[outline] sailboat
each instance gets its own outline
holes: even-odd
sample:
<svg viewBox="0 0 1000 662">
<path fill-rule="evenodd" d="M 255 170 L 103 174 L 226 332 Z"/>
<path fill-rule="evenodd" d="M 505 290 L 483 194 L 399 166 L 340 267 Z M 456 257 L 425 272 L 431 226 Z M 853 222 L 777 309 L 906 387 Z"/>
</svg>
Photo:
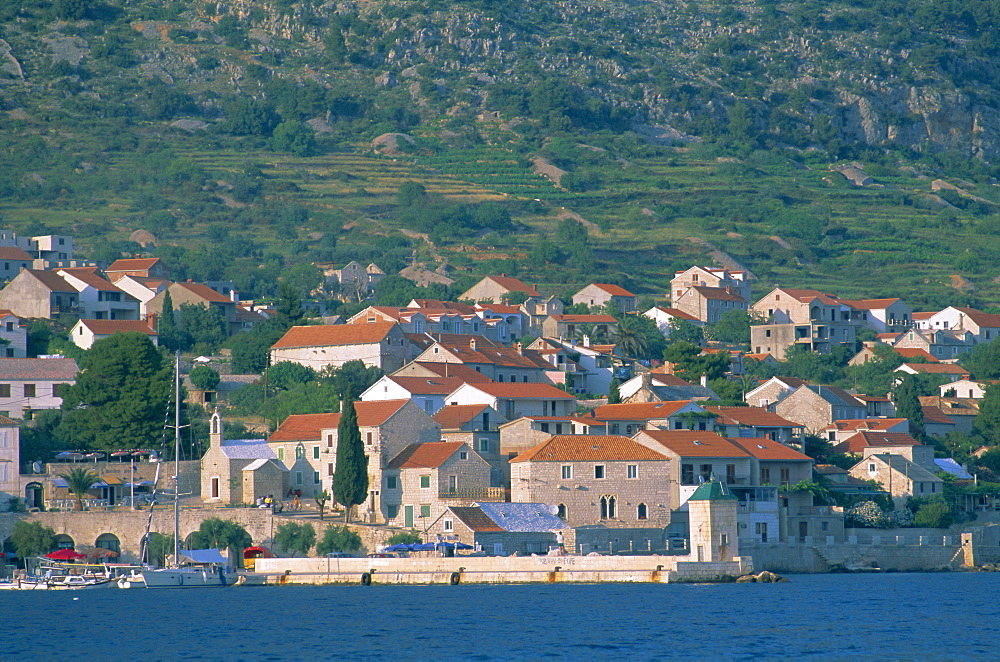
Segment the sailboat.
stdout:
<svg viewBox="0 0 1000 662">
<path fill-rule="evenodd" d="M 129 578 L 129 586 L 143 584 L 147 588 L 219 588 L 233 585 L 239 578 L 238 572 L 234 571 L 219 549 L 195 550 L 180 550 L 179 504 L 180 494 L 180 360 L 178 351 L 175 356 L 175 426 L 174 523 L 174 561 L 172 567 L 145 571 Z"/>
</svg>

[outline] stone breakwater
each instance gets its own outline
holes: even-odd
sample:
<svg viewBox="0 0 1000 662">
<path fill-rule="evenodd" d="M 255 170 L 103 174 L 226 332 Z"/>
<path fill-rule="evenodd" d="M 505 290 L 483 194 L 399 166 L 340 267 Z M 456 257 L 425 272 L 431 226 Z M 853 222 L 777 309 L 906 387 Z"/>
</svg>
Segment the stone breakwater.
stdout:
<svg viewBox="0 0 1000 662">
<path fill-rule="evenodd" d="M 251 585 L 338 584 L 372 585 L 383 584 L 448 584 L 483 583 L 496 584 L 519 583 L 623 583 L 732 582 L 751 571 L 754 564 L 749 557 L 741 557 L 729 562 L 690 562 L 687 557 L 652 556 L 559 556 L 503 557 L 363 558 L 347 558 L 257 559 L 256 573 L 247 573 L 245 583 Z"/>
</svg>

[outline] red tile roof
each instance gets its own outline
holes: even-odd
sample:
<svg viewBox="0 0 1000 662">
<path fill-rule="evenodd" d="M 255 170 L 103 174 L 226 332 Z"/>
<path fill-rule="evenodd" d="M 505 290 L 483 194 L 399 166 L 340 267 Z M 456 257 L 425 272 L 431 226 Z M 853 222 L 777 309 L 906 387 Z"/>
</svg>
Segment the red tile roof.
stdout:
<svg viewBox="0 0 1000 662">
<path fill-rule="evenodd" d="M 903 418 L 887 418 L 883 419 L 847 419 L 837 420 L 826 426 L 822 431 L 836 430 L 840 431 L 861 430 L 870 430 L 874 431 L 887 430 L 900 424 L 908 419 Z"/>
<path fill-rule="evenodd" d="M 125 271 L 147 271 L 159 262 L 159 258 L 135 258 L 133 259 L 119 259 L 114 262 L 107 268 L 105 273 Z"/>
<path fill-rule="evenodd" d="M 923 321 L 928 320 L 940 311 L 933 311 L 931 312 L 913 312 L 911 316 L 913 321 Z"/>
<path fill-rule="evenodd" d="M 807 303 L 815 299 L 819 299 L 822 304 L 829 305 L 841 305 L 842 303 L 837 296 L 811 289 L 797 289 L 779 288 L 781 292 L 786 294 L 804 303 Z"/>
<path fill-rule="evenodd" d="M 111 320 L 102 320 L 84 319 L 79 322 L 96 335 L 111 335 L 116 333 L 133 332 L 138 332 L 150 336 L 155 336 L 159 334 L 145 321 Z"/>
<path fill-rule="evenodd" d="M 446 395 L 451 393 L 467 382 L 463 379 L 456 377 L 445 378 L 441 377 L 389 376 L 388 378 L 410 393 L 420 395 Z"/>
<path fill-rule="evenodd" d="M 556 435 L 512 459 L 510 463 L 521 462 L 614 461 L 651 460 L 667 460 L 665 456 L 625 436 L 605 435 Z"/>
<path fill-rule="evenodd" d="M 368 324 L 332 325 L 308 326 L 295 326 L 289 329 L 271 348 L 275 349 L 301 347 L 338 346 L 372 344 L 380 343 L 390 332 L 394 328 L 398 328 L 394 322 L 379 322 Z"/>
<path fill-rule="evenodd" d="M 521 354 L 515 348 L 498 345 L 480 336 L 458 336 L 453 335 L 440 339 L 439 344 L 461 362 L 467 364 L 482 364 L 506 367 L 551 369 L 551 365 L 534 352 L 530 350 L 522 350 Z M 475 349 L 471 346 L 474 340 L 476 345 Z"/>
<path fill-rule="evenodd" d="M 55 272 L 48 271 L 28 269 L 24 271 L 37 279 L 46 287 L 51 291 L 76 293 L 78 291 L 74 288 Z"/>
<path fill-rule="evenodd" d="M 466 447 L 464 442 L 429 442 L 431 443 L 413 444 L 407 447 L 389 462 L 386 469 L 435 468 L 439 467 L 461 448 Z"/>
<path fill-rule="evenodd" d="M 0 259 L 7 260 L 32 262 L 31 256 L 23 250 L 17 247 L 0 247 Z"/>
<path fill-rule="evenodd" d="M 923 406 L 921 409 L 923 415 L 924 423 L 930 423 L 946 425 L 954 425 L 955 421 L 944 413 L 941 409 L 931 406 Z"/>
<path fill-rule="evenodd" d="M 925 359 L 932 363 L 939 363 L 939 360 L 931 354 L 925 350 L 920 348 L 893 348 L 897 353 L 905 359 L 910 359 L 920 357 Z"/>
<path fill-rule="evenodd" d="M 684 430 L 643 430 L 635 435 L 646 435 L 674 453 L 682 457 L 744 457 L 749 456 L 747 452 L 727 439 L 713 432 Z"/>
<path fill-rule="evenodd" d="M 664 313 L 673 317 L 676 317 L 690 321 L 701 321 L 695 316 L 675 308 L 658 306 L 655 308 Z"/>
<path fill-rule="evenodd" d="M 459 429 L 480 414 L 489 405 L 479 404 L 473 405 L 446 405 L 433 416 L 434 420 L 440 424 L 442 430 L 454 430 Z"/>
<path fill-rule="evenodd" d="M 516 278 L 503 276 L 489 276 L 487 278 L 505 289 L 512 292 L 517 291 L 524 292 L 530 296 L 542 296 L 535 288 L 528 285 Z"/>
<path fill-rule="evenodd" d="M 499 398 L 520 399 L 575 400 L 574 396 L 550 384 L 538 383 L 500 383 L 491 382 L 467 384 L 468 387 L 476 389 L 491 396 Z"/>
<path fill-rule="evenodd" d="M 483 310 L 487 310 L 494 313 L 506 315 L 515 314 L 521 314 L 519 307 L 511 305 L 490 303 L 477 303 L 474 309 Z"/>
<path fill-rule="evenodd" d="M 901 365 L 907 367 L 918 373 L 947 374 L 957 374 L 968 375 L 969 371 L 957 365 L 951 364 L 944 364 L 940 363 L 934 364 L 906 363 Z"/>
<path fill-rule="evenodd" d="M 746 303 L 745 299 L 739 295 L 733 294 L 722 288 L 715 288 L 704 286 L 694 286 L 691 288 L 695 290 L 705 298 L 712 300 L 730 301 Z"/>
<path fill-rule="evenodd" d="M 834 453 L 854 453 L 861 454 L 866 447 L 893 446 L 911 446 L 922 445 L 909 434 L 874 431 L 859 431 L 844 441 L 831 447 Z"/>
<path fill-rule="evenodd" d="M 73 268 L 69 269 L 61 269 L 60 272 L 64 272 L 99 291 L 119 292 L 123 292 L 110 282 L 97 275 L 89 268 L 84 268 L 76 269 Z"/>
<path fill-rule="evenodd" d="M 592 285 L 602 290 L 612 296 L 635 297 L 636 295 L 617 285 L 600 283 L 593 283 Z"/>
<path fill-rule="evenodd" d="M 886 298 L 884 299 L 847 300 L 841 300 L 845 303 L 853 308 L 861 310 L 879 310 L 887 308 L 893 304 L 901 300 L 897 298 Z"/>
<path fill-rule="evenodd" d="M 731 438 L 730 441 L 744 450 L 752 456 L 760 460 L 808 461 L 812 463 L 812 458 L 785 445 L 767 438 L 744 438 Z"/>
<path fill-rule="evenodd" d="M 717 407 L 709 406 L 704 408 L 717 414 L 721 422 L 728 425 L 737 425 L 763 427 L 785 427 L 800 428 L 805 427 L 762 408 L 756 407 Z"/>
<path fill-rule="evenodd" d="M 268 441 L 287 441 L 316 440 L 320 439 L 321 430 L 335 428 L 339 425 L 341 413 L 322 413 L 320 414 L 310 414 L 290 415 L 268 439 Z M 358 419 L 359 427 L 376 427 L 384 423 L 411 400 L 366 401 L 358 401 L 354 403 Z"/>
<path fill-rule="evenodd" d="M 234 303 L 231 299 L 217 292 L 206 285 L 200 283 L 186 282 L 176 282 L 173 286 L 185 289 L 205 301 L 220 303 Z"/>
<path fill-rule="evenodd" d="M 965 307 L 955 307 L 956 310 L 964 314 L 978 326 L 992 328 L 1000 328 L 1000 315 L 985 313 L 976 309 Z"/>
<path fill-rule="evenodd" d="M 450 511 L 470 529 L 475 532 L 503 532 L 504 529 L 487 516 L 479 507 L 461 507 L 451 506 Z"/>
<path fill-rule="evenodd" d="M 416 361 L 412 363 L 436 374 L 441 377 L 452 378 L 450 377 L 458 378 L 467 383 L 474 383 L 493 382 L 490 378 L 470 367 L 459 363 L 444 363 Z"/>
<path fill-rule="evenodd" d="M 682 401 L 668 401 L 643 403 L 610 404 L 598 406 L 593 412 L 594 418 L 601 420 L 651 420 L 667 418 L 694 401 L 684 400 Z"/>
</svg>

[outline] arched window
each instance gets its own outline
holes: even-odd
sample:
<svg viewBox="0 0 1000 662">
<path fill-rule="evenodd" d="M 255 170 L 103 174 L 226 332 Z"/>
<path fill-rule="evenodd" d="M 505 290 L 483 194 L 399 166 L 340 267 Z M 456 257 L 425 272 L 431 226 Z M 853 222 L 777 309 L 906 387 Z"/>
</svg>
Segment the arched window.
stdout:
<svg viewBox="0 0 1000 662">
<path fill-rule="evenodd" d="M 301 459 L 304 455 L 304 447 L 300 445 L 295 447 L 295 455 L 296 459 Z"/>
<path fill-rule="evenodd" d="M 558 504 L 557 516 L 562 520 L 566 520 L 567 516 L 567 509 L 565 504 Z"/>
<path fill-rule="evenodd" d="M 57 534 L 55 537 L 55 545 L 57 549 L 75 549 L 75 542 L 71 536 L 64 534 Z"/>
<path fill-rule="evenodd" d="M 601 519 L 614 519 L 616 516 L 616 497 L 612 495 L 606 495 L 601 497 L 600 502 L 600 507 Z"/>
<path fill-rule="evenodd" d="M 100 535 L 96 540 L 95 547 L 109 550 L 117 553 L 121 553 L 119 538 L 114 534 L 110 533 L 106 533 Z"/>
<path fill-rule="evenodd" d="M 640 503 L 637 508 L 637 520 L 644 520 L 648 519 L 648 512 L 646 504 Z"/>
</svg>

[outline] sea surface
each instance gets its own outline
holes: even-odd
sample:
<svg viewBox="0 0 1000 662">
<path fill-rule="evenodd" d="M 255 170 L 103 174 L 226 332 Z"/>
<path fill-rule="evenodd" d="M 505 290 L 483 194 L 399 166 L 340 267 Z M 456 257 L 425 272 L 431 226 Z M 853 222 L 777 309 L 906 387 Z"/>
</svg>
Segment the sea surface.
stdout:
<svg viewBox="0 0 1000 662">
<path fill-rule="evenodd" d="M 0 592 L 0 657 L 4 662 L 26 660 L 138 660 L 393 660 L 734 660 L 1000 660 L 1000 573 L 791 575 L 789 584 L 677 584 L 235 587 L 225 589 Z"/>
</svg>

